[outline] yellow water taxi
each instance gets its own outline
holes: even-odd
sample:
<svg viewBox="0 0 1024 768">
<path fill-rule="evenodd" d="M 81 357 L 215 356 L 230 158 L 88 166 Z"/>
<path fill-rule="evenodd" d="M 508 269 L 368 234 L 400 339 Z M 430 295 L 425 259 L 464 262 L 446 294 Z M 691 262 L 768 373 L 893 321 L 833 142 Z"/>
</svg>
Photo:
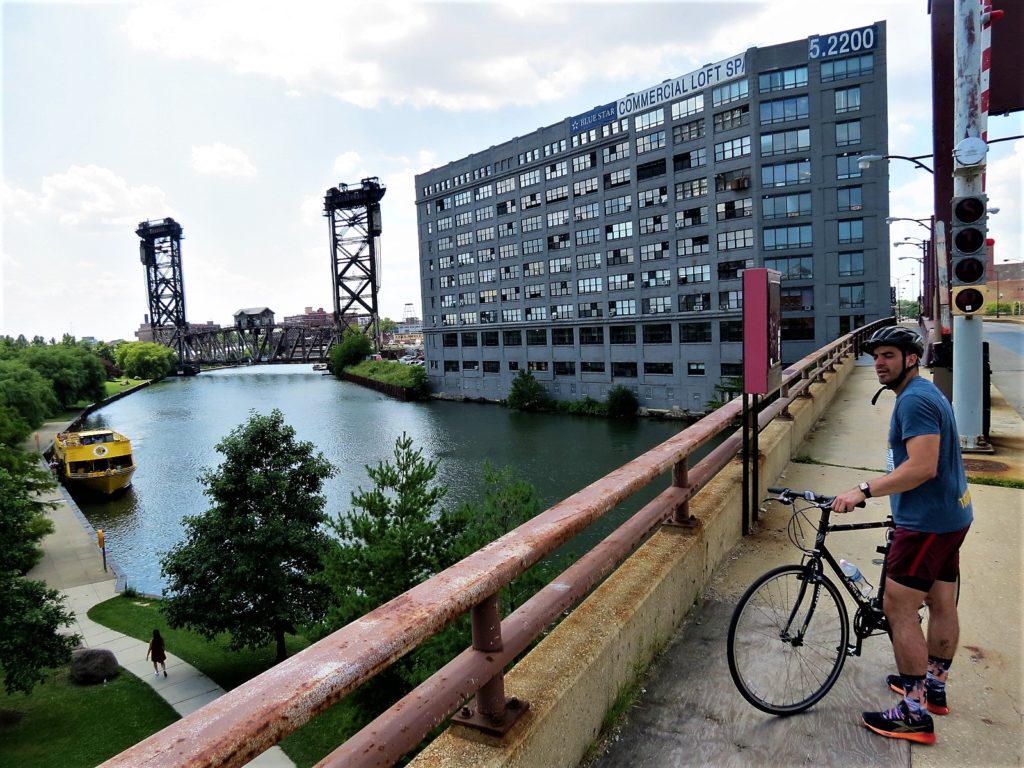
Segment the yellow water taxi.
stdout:
<svg viewBox="0 0 1024 768">
<path fill-rule="evenodd" d="M 78 487 L 107 495 L 111 495 L 129 486 L 136 468 L 129 439 L 120 433 L 105 428 L 78 432 L 65 432 L 57 434 L 54 439 L 54 460 L 56 472 L 65 485 Z"/>
</svg>

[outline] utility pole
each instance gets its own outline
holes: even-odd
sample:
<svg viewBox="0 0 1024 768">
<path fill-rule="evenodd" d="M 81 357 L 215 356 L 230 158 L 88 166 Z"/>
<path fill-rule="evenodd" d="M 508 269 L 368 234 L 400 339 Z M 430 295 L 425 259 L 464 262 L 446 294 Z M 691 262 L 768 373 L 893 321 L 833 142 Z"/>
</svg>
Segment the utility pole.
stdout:
<svg viewBox="0 0 1024 768">
<path fill-rule="evenodd" d="M 983 83 L 982 50 L 982 6 L 979 0 L 956 0 L 954 23 L 954 208 L 960 199 L 975 196 L 983 202 L 987 121 L 987 112 L 983 105 L 983 94 L 987 94 L 987 82 Z M 963 451 L 983 451 L 989 449 L 982 433 L 983 385 L 983 312 L 971 303 L 969 312 L 957 315 L 954 300 L 953 337 L 953 406 Z M 985 81 L 989 71 L 985 68 Z"/>
</svg>

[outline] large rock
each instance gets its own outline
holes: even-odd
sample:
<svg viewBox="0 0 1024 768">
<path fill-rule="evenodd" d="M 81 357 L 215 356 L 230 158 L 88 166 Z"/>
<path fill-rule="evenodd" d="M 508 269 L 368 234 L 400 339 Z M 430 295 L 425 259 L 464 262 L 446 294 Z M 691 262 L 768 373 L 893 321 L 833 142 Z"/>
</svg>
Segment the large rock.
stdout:
<svg viewBox="0 0 1024 768">
<path fill-rule="evenodd" d="M 73 651 L 70 667 L 70 679 L 75 683 L 82 685 L 98 684 L 115 677 L 119 674 L 120 668 L 116 658 L 112 651 L 105 649 L 84 648 Z"/>
</svg>

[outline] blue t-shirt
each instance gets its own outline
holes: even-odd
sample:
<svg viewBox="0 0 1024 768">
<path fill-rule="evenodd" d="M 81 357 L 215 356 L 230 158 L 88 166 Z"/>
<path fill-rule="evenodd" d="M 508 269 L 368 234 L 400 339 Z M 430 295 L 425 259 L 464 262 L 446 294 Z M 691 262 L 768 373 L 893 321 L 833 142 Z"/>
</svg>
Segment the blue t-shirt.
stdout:
<svg viewBox="0 0 1024 768">
<path fill-rule="evenodd" d="M 892 512 L 896 526 L 910 530 L 935 533 L 945 533 L 961 530 L 973 522 L 973 511 L 960 451 L 958 434 L 952 409 L 948 401 L 932 383 L 918 376 L 911 379 L 897 398 L 890 424 L 887 470 L 891 471 L 907 460 L 906 441 L 915 436 L 937 434 L 941 438 L 936 476 L 913 489 L 890 496 Z"/>
</svg>

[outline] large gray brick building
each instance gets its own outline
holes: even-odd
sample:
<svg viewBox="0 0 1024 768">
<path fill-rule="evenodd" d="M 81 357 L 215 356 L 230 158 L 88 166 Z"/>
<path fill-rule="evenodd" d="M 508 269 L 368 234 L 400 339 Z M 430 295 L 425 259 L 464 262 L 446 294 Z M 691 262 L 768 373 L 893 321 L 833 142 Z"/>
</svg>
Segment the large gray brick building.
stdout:
<svg viewBox="0 0 1024 768">
<path fill-rule="evenodd" d="M 434 391 L 495 399 L 505 397 L 517 370 L 530 370 L 557 399 L 604 398 L 613 385 L 631 387 L 644 407 L 700 410 L 718 394 L 714 386 L 742 374 L 742 270 L 765 266 L 782 272 L 783 362 L 792 362 L 862 323 L 890 313 L 887 172 L 884 163 L 860 169 L 860 154 L 887 154 L 885 22 L 865 27 L 747 51 L 416 176 L 424 340 L 429 380 Z"/>
</svg>

